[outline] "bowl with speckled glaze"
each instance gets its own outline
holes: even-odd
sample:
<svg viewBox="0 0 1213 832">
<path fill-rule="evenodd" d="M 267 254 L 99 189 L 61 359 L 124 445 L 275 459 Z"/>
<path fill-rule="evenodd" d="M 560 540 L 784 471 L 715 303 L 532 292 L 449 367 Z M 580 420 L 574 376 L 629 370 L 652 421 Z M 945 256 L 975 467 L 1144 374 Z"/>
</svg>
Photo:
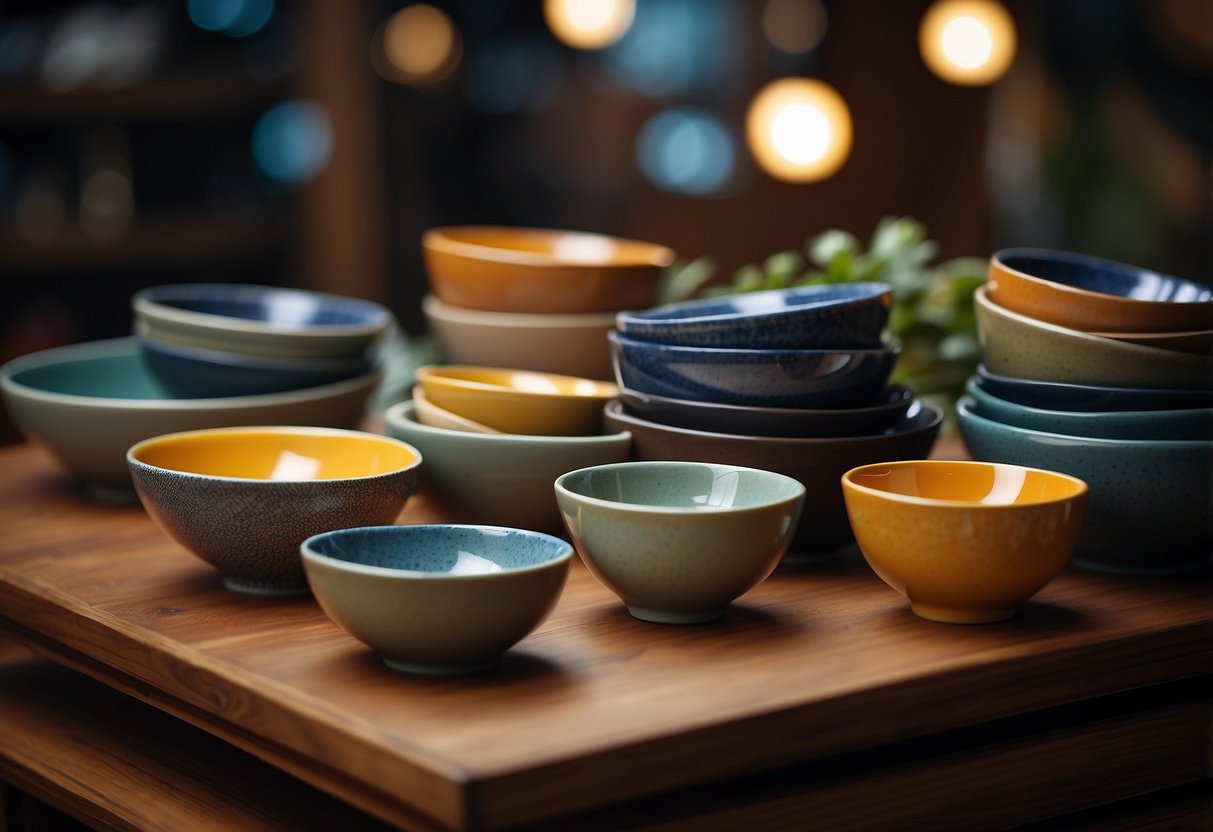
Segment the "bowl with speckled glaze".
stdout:
<svg viewBox="0 0 1213 832">
<path fill-rule="evenodd" d="M 309 584 L 322 610 L 347 633 L 374 649 L 391 669 L 420 674 L 443 675 L 477 672 L 497 667 L 505 653 L 541 625 L 555 606 L 566 582 L 574 548 L 567 542 L 550 535 L 520 529 L 474 525 L 429 524 L 354 528 L 323 533 L 305 539 L 299 548 Z"/>
<path fill-rule="evenodd" d="M 977 369 L 977 383 L 981 388 L 1002 399 L 1031 407 L 1085 412 L 1155 410 L 1213 407 L 1213 388 L 1199 389 L 1138 388 L 1075 384 L 1016 378 L 994 373 L 982 364 Z"/>
<path fill-rule="evenodd" d="M 414 488 L 422 458 L 417 448 L 396 439 L 360 431 L 300 427 L 274 426 L 225 428 L 183 432 L 146 439 L 130 448 L 127 459 L 139 498 L 149 515 L 171 539 L 217 570 L 227 588 L 243 593 L 273 595 L 307 592 L 308 587 L 298 549 L 301 541 L 315 533 L 349 527 L 394 523 Z"/>
<path fill-rule="evenodd" d="M 948 623 L 981 623 L 1005 620 L 1061 572 L 1073 551 L 1084 520 L 1089 486 L 1077 477 L 1016 465 L 967 461 L 905 460 L 860 466 L 843 474 L 842 487 L 848 514 L 860 550 L 876 574 L 908 599 L 913 612 L 921 618 Z"/>
<path fill-rule="evenodd" d="M 770 471 L 710 463 L 666 461 L 619 463 L 567 472 L 555 481 L 556 498 L 567 530 L 587 568 L 602 584 L 621 598 L 633 617 L 652 622 L 690 624 L 723 618 L 730 603 L 763 581 L 777 567 L 792 538 L 805 500 L 805 488 L 795 479 Z"/>
</svg>

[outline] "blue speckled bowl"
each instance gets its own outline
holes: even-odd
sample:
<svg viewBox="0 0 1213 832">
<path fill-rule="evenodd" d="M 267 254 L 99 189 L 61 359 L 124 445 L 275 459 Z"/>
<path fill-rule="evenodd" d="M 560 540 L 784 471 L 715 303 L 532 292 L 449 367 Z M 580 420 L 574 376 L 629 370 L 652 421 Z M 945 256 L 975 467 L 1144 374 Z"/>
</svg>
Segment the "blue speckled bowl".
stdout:
<svg viewBox="0 0 1213 832">
<path fill-rule="evenodd" d="M 495 526 L 438 524 L 354 528 L 319 534 L 305 540 L 300 548 L 308 582 L 323 611 L 343 629 L 381 654 L 386 665 L 401 671 L 429 674 L 467 673 L 491 668 L 499 663 L 503 654 L 540 625 L 556 604 L 565 583 L 574 549 L 567 541 L 542 533 Z"/>
<path fill-rule="evenodd" d="M 1132 388 L 1074 384 L 1017 378 L 994 373 L 982 364 L 977 367 L 977 383 L 985 390 L 1002 399 L 1030 407 L 1083 412 L 1153 410 L 1213 407 L 1213 389 Z"/>
<path fill-rule="evenodd" d="M 625 388 L 661 396 L 707 402 L 773 407 L 858 407 L 872 403 L 887 381 L 901 352 L 899 344 L 876 349 L 828 350 L 756 350 L 683 347 L 638 341 L 614 332 L 608 334 L 617 382 Z"/>
<path fill-rule="evenodd" d="M 957 403 L 958 422 L 967 447 L 975 460 L 1005 462 L 1067 473 L 1088 482 L 1090 489 L 1087 519 L 1072 562 L 1090 570 L 1132 574 L 1178 574 L 1206 570 L 1213 548 L 1213 441 L 1126 440 L 1078 437 L 1017 427 L 979 416 L 973 398 L 963 396 Z"/>
<path fill-rule="evenodd" d="M 617 329 L 629 338 L 680 346 L 753 349 L 798 349 L 879 348 L 883 329 L 888 321 L 892 300 L 892 288 L 886 283 L 869 282 L 865 283 L 822 285 L 756 292 L 666 305 L 643 311 L 623 311 L 616 316 Z"/>
</svg>

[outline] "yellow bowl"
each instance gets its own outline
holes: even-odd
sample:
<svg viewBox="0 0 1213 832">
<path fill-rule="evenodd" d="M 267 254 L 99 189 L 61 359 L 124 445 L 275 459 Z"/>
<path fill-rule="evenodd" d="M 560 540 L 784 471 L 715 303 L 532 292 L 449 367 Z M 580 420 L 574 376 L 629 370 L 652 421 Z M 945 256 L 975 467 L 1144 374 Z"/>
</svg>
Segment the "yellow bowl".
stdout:
<svg viewBox="0 0 1213 832">
<path fill-rule="evenodd" d="M 433 404 L 425 394 L 424 390 L 419 384 L 412 387 L 412 400 L 415 405 L 417 418 L 421 424 L 431 427 L 476 433 L 497 434 L 502 432 L 495 429 L 479 423 Z"/>
<path fill-rule="evenodd" d="M 465 365 L 425 366 L 416 369 L 417 381 L 429 403 L 502 433 L 555 436 L 585 436 L 601 433 L 603 405 L 619 393 L 614 383 L 549 373 Z"/>
<path fill-rule="evenodd" d="M 852 469 L 842 476 L 843 497 L 857 544 L 871 567 L 886 583 L 906 596 L 914 613 L 929 620 L 954 623 L 978 623 L 1009 619 L 1021 604 L 1045 586 L 1063 569 L 1075 547 L 1085 514 L 1088 486 L 1083 480 L 1061 473 L 1009 464 L 934 460 L 910 460 L 866 465 Z"/>
</svg>

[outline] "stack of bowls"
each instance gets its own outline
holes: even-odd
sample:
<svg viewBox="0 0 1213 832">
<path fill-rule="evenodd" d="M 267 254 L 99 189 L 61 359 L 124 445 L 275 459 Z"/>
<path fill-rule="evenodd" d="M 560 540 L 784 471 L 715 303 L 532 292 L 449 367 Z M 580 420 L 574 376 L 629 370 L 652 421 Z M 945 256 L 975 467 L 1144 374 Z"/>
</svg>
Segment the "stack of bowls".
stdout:
<svg viewBox="0 0 1213 832">
<path fill-rule="evenodd" d="M 609 335 L 620 396 L 604 410 L 608 428 L 631 431 L 635 460 L 683 460 L 760 468 L 799 479 L 807 491 L 804 514 L 788 552 L 790 557 L 802 559 L 831 554 L 854 541 L 842 498 L 840 478 L 848 469 L 870 462 L 923 457 L 930 452 L 943 418 L 939 407 L 915 399 L 911 390 L 888 381 L 901 350 L 882 336 L 891 307 L 891 287 L 880 282 L 793 288 L 687 302 L 617 315 L 617 330 Z"/>
<path fill-rule="evenodd" d="M 984 362 L 958 404 L 958 421 L 968 448 L 976 459 L 1019 464 L 1065 472 L 1088 482 L 1090 489 L 1088 516 L 1073 559 L 1077 565 L 1100 571 L 1141 574 L 1183 573 L 1207 569 L 1213 533 L 1213 288 L 1090 256 L 1035 249 L 1009 249 L 992 256 L 988 284 L 975 294 L 975 309 Z"/>
<path fill-rule="evenodd" d="M 651 307 L 656 302 L 660 277 L 674 259 L 673 251 L 661 245 L 600 235 L 569 231 L 488 226 L 452 226 L 427 230 L 421 240 L 431 291 L 422 301 L 424 317 L 446 360 L 450 363 L 533 370 L 605 380 L 612 376 L 605 336 L 614 326 L 614 314 L 623 309 Z"/>
</svg>

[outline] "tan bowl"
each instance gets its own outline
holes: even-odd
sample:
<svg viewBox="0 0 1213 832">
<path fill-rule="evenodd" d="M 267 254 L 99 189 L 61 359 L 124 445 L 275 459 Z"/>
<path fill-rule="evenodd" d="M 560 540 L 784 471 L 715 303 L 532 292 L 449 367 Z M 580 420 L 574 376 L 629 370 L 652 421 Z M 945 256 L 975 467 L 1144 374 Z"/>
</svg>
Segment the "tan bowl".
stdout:
<svg viewBox="0 0 1213 832">
<path fill-rule="evenodd" d="M 432 427 L 477 433 L 496 434 L 502 432 L 440 407 L 431 402 L 426 395 L 424 389 L 419 383 L 412 387 L 412 400 L 416 408 L 417 419 L 421 424 Z"/>
<path fill-rule="evenodd" d="M 1202 330 L 1167 332 L 1090 332 L 1091 335 L 1168 350 L 1205 355 L 1213 354 L 1213 329 Z"/>
</svg>

